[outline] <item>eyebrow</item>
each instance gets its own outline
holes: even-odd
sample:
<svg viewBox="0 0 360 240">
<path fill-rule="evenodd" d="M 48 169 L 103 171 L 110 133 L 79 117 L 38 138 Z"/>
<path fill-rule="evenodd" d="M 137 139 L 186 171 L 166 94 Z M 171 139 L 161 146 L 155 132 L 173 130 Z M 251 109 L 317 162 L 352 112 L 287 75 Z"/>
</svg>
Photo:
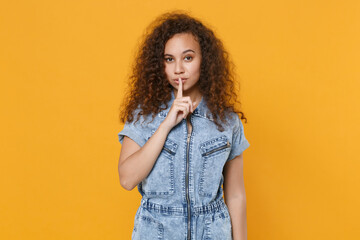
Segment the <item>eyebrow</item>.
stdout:
<svg viewBox="0 0 360 240">
<path fill-rule="evenodd" d="M 183 50 L 183 54 L 188 53 L 186 52 L 191 52 L 195 53 L 195 51 L 191 49 L 189 49 L 184 51 Z M 174 56 L 170 54 L 164 54 L 164 56 L 168 56 L 166 55 L 170 56 Z"/>
</svg>

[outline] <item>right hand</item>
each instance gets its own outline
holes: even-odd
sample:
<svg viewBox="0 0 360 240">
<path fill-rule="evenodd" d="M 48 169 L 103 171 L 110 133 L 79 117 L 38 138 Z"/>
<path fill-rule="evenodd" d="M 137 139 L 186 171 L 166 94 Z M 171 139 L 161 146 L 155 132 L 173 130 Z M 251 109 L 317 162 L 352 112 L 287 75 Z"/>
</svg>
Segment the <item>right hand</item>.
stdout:
<svg viewBox="0 0 360 240">
<path fill-rule="evenodd" d="M 166 124 L 169 129 L 171 129 L 179 123 L 182 119 L 186 119 L 186 118 L 190 112 L 193 112 L 196 102 L 193 103 L 190 97 L 189 96 L 183 97 L 183 87 L 182 82 L 180 77 L 179 80 L 179 86 L 176 98 L 175 98 L 166 118 L 163 123 Z"/>
</svg>

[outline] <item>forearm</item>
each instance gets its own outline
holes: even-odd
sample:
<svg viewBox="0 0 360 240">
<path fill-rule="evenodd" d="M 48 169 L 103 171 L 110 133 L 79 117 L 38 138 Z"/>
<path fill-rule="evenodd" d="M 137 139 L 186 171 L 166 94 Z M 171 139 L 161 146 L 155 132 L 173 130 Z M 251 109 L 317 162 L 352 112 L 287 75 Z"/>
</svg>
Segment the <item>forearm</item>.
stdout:
<svg viewBox="0 0 360 240">
<path fill-rule="evenodd" d="M 233 240 L 247 240 L 247 229 L 246 208 L 246 198 L 244 197 L 240 197 L 238 198 L 234 198 L 226 200 L 226 204 L 229 210 L 230 216 L 231 217 L 232 229 Z"/>
<path fill-rule="evenodd" d="M 127 190 L 131 190 L 135 187 L 146 177 L 147 177 L 154 165 L 162 149 L 168 134 L 172 130 L 161 123 L 159 127 L 155 132 L 141 148 L 137 151 L 124 160 L 120 166 L 119 164 L 119 174 L 122 184 Z"/>
</svg>

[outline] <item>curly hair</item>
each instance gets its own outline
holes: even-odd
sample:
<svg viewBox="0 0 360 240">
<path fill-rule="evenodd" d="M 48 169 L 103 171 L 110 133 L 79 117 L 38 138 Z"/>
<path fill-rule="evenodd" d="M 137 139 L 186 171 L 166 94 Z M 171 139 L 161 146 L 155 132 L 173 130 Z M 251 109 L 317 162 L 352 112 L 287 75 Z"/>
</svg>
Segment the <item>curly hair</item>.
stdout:
<svg viewBox="0 0 360 240">
<path fill-rule="evenodd" d="M 247 120 L 243 112 L 237 110 L 235 106 L 242 104 L 238 101 L 235 88 L 234 65 L 230 60 L 229 56 L 222 43 L 215 35 L 214 32 L 198 20 L 185 13 L 177 12 L 164 13 L 159 17 L 150 25 L 146 31 L 132 68 L 132 74 L 129 79 L 129 89 L 120 108 L 120 121 L 125 122 L 125 121 L 132 122 L 134 119 L 134 111 L 139 108 L 140 110 L 136 120 L 139 120 L 140 115 L 146 116 L 152 114 L 152 121 L 157 113 L 169 107 L 167 103 L 171 98 L 171 92 L 173 88 L 168 81 L 165 72 L 164 53 L 165 45 L 169 39 L 176 34 L 181 33 L 191 33 L 199 43 L 201 50 L 202 58 L 200 70 L 199 86 L 200 92 L 205 100 L 217 127 L 221 131 L 223 131 L 222 123 L 226 123 L 227 116 L 232 112 L 239 114 L 241 119 Z"/>
</svg>

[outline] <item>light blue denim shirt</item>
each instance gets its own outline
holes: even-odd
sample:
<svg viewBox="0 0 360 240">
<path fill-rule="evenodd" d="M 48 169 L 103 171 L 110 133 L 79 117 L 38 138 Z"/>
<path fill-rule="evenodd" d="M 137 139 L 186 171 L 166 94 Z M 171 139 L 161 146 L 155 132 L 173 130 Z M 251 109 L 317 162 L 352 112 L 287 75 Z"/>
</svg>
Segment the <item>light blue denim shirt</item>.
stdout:
<svg viewBox="0 0 360 240">
<path fill-rule="evenodd" d="M 185 236 L 189 239 L 201 239 L 190 237 L 190 232 L 194 235 L 199 234 L 195 228 L 193 217 L 205 212 L 220 204 L 224 210 L 221 216 L 229 217 L 227 208 L 223 202 L 223 191 L 222 187 L 223 181 L 223 168 L 226 163 L 242 153 L 250 145 L 245 137 L 243 124 L 236 113 L 231 114 L 228 125 L 223 125 L 224 129 L 223 133 L 217 129 L 203 97 L 198 106 L 191 115 L 192 132 L 190 138 L 187 137 L 187 126 L 185 118 L 170 131 L 160 154 L 149 175 L 138 184 L 138 190 L 142 196 L 141 206 L 151 206 L 166 215 L 177 212 L 187 217 Z M 142 115 L 138 122 L 126 123 L 122 131 L 117 134 L 121 143 L 126 135 L 142 147 L 158 128 L 161 122 L 165 119 L 175 97 L 172 91 L 172 97 L 168 104 L 168 108 L 158 113 L 153 122 L 150 114 L 145 122 Z M 137 229 L 139 210 L 137 211 L 133 235 L 133 237 Z M 224 233 L 218 232 L 220 239 L 232 239 L 224 237 Z M 166 230 L 158 229 L 157 238 Z M 176 239 L 175 235 L 164 237 L 164 239 Z M 149 222 L 149 217 L 141 217 Z M 209 237 L 205 239 L 218 239 Z"/>
</svg>

